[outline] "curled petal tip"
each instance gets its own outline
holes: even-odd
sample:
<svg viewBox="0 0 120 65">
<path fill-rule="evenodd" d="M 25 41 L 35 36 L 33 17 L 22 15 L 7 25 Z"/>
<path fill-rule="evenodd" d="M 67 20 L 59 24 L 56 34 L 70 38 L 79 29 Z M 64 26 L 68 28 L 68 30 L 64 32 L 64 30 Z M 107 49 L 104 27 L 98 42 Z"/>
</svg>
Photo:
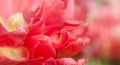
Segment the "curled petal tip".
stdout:
<svg viewBox="0 0 120 65">
<path fill-rule="evenodd" d="M 61 33 L 56 36 L 52 35 L 54 36 L 51 36 L 53 44 L 55 47 L 56 48 L 58 48 L 64 46 L 67 42 L 69 38 L 69 32 L 65 30 L 61 30 L 60 32 Z"/>
<path fill-rule="evenodd" d="M 78 60 L 77 64 L 78 62 L 78 65 L 84 65 L 87 61 L 87 59 L 85 58 Z"/>
</svg>

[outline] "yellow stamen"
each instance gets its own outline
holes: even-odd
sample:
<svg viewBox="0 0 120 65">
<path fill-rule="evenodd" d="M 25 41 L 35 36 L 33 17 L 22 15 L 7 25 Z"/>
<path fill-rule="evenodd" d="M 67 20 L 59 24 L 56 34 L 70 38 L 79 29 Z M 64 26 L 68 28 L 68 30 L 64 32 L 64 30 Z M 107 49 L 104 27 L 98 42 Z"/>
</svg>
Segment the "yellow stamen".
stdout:
<svg viewBox="0 0 120 65">
<path fill-rule="evenodd" d="M 8 30 L 10 31 L 14 31 L 20 29 L 25 29 L 26 26 L 22 13 L 17 13 L 15 14 L 10 16 L 9 20 L 8 21 Z"/>
<path fill-rule="evenodd" d="M 24 57 L 21 55 L 27 51 L 22 47 L 15 48 L 5 47 L 0 47 L 0 57 L 9 59 L 17 61 L 20 61 L 27 60 L 27 57 Z"/>
</svg>

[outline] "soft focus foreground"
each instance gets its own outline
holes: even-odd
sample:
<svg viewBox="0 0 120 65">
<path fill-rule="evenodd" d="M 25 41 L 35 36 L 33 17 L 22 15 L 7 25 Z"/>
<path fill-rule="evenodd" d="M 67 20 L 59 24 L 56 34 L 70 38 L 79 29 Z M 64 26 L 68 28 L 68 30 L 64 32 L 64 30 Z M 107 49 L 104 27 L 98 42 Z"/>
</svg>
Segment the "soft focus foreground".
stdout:
<svg viewBox="0 0 120 65">
<path fill-rule="evenodd" d="M 75 59 L 73 57 L 79 53 L 84 48 L 89 44 L 90 40 L 87 36 L 88 26 L 88 24 L 84 21 L 86 21 L 87 9 L 86 3 L 85 1 L 73 0 L 0 0 L 0 10 L 1 8 L 0 14 L 1 18 L 0 16 L 0 65 L 83 65 L 86 63 L 87 59 L 85 56 L 83 59 L 79 58 Z"/>
</svg>

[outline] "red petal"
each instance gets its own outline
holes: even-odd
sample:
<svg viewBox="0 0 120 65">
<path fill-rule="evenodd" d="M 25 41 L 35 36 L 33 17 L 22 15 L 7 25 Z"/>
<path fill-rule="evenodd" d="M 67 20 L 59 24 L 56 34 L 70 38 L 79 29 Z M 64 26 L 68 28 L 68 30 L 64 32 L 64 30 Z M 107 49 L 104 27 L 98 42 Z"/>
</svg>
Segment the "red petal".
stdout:
<svg viewBox="0 0 120 65">
<path fill-rule="evenodd" d="M 33 58 L 44 57 L 42 58 L 46 59 L 50 57 L 54 57 L 55 59 L 56 55 L 56 52 L 52 45 L 51 41 L 49 37 L 44 35 L 34 35 L 36 36 L 32 36 L 32 37 L 28 39 L 28 41 L 24 44 L 26 48 L 27 47 L 29 49 L 31 56 L 29 57 Z"/>
<path fill-rule="evenodd" d="M 7 31 L 0 22 L 0 36 L 6 33 Z"/>
<path fill-rule="evenodd" d="M 11 32 L 7 32 L 4 34 L 0 36 L 0 46 L 9 46 L 14 47 L 18 46 L 22 44 L 25 36 L 25 33 L 21 31 L 15 31 Z"/>
<path fill-rule="evenodd" d="M 61 57 L 70 57 L 75 55 L 81 51 L 79 50 L 81 50 L 87 46 L 89 42 L 89 38 L 79 38 L 76 40 L 67 42 L 67 45 L 64 46 L 57 49 L 58 53 L 58 56 Z"/>
<path fill-rule="evenodd" d="M 55 34 L 57 33 L 54 34 L 53 32 L 53 35 L 51 35 L 52 42 L 54 46 L 56 49 L 65 45 L 66 45 L 69 39 L 69 34 L 66 30 L 62 30 L 61 29 L 60 34 Z"/>
<path fill-rule="evenodd" d="M 32 23 L 30 24 L 28 29 L 29 29 L 28 33 L 27 38 L 29 38 L 34 35 L 36 35 L 42 33 L 43 33 L 43 31 L 45 27 L 44 26 L 44 22 L 42 21 L 38 21 L 38 18 L 36 23 Z M 35 21 L 37 20 L 35 19 L 34 19 Z"/>
<path fill-rule="evenodd" d="M 35 17 L 40 19 L 41 21 L 41 19 L 44 20 L 46 25 L 49 26 L 55 24 L 53 25 L 57 25 L 62 24 L 64 19 L 63 18 L 63 10 L 62 12 L 63 8 L 62 10 L 63 6 L 63 2 L 59 0 L 48 0 L 44 1 L 44 0 L 41 2 L 41 5 L 38 9 L 36 13 L 36 16 Z"/>
</svg>

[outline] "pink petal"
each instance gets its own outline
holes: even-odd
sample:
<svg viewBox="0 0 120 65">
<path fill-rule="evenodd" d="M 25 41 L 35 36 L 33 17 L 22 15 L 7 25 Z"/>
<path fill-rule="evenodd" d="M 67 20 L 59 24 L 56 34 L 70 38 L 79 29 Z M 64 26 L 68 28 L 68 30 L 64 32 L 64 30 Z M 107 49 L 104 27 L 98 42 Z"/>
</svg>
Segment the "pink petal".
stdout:
<svg viewBox="0 0 120 65">
<path fill-rule="evenodd" d="M 78 65 L 84 65 L 86 63 L 86 59 L 85 58 L 83 59 L 78 60 L 78 63 L 77 61 Z"/>
<path fill-rule="evenodd" d="M 20 12 L 27 10 L 30 6 L 30 5 L 32 2 L 32 0 L 24 0 L 26 1 L 22 0 L 2 0 L 4 1 L 1 0 L 0 2 L 1 6 L 0 4 L 0 11 L 1 9 L 0 16 L 5 20 L 3 21 L 7 21 L 9 16 L 14 13 L 17 12 L 21 11 Z M 21 6 L 20 7 L 20 5 L 21 5 Z"/>
<path fill-rule="evenodd" d="M 76 61 L 72 58 L 61 58 L 57 59 L 49 58 L 49 59 L 45 61 L 42 65 L 84 65 L 86 61 L 86 59 L 80 59 L 78 62 Z"/>
</svg>

